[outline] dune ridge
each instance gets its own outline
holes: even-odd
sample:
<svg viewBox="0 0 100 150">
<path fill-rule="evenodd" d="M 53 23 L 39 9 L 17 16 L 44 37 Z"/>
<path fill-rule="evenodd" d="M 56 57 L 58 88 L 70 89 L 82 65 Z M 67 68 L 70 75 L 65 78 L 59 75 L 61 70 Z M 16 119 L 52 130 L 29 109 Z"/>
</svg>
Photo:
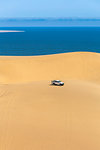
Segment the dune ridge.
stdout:
<svg viewBox="0 0 100 150">
<path fill-rule="evenodd" d="M 100 149 L 100 54 L 94 53 L 85 53 L 71 53 L 43 56 L 18 57 L 4 56 L 0 56 L 0 121 L 0 150 L 65 150 L 96 150 Z M 51 79 L 62 79 L 65 83 L 65 87 L 57 87 L 49 85 Z"/>
<path fill-rule="evenodd" d="M 95 53 L 91 53 L 81 52 L 82 53 L 74 52 L 76 53 L 71 53 L 59 54 L 43 56 L 21 56 L 23 57 L 15 56 L 6 56 L 0 57 L 0 82 L 5 83 L 22 83 L 35 81 L 42 80 L 60 79 L 64 80 L 68 79 L 69 80 L 75 79 L 80 80 L 87 80 L 93 82 L 99 82 L 100 80 L 100 54 Z"/>
</svg>

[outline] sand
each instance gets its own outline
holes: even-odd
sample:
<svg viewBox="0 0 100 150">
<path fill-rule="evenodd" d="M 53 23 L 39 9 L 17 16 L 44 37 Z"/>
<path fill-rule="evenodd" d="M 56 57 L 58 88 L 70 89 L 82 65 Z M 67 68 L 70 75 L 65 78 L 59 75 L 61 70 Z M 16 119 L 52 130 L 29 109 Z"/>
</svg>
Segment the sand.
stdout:
<svg viewBox="0 0 100 150">
<path fill-rule="evenodd" d="M 11 30 L 0 30 L 0 33 L 4 33 L 13 32 L 26 32 L 24 31 Z"/>
<path fill-rule="evenodd" d="M 62 54 L 47 56 L 21 57 L 0 57 L 0 122 L 0 150 L 95 150 L 93 149 L 100 150 L 100 54 L 92 53 L 69 53 L 67 54 Z M 59 79 L 65 82 L 65 87 L 59 87 L 51 86 L 49 81 L 53 79 Z"/>
</svg>

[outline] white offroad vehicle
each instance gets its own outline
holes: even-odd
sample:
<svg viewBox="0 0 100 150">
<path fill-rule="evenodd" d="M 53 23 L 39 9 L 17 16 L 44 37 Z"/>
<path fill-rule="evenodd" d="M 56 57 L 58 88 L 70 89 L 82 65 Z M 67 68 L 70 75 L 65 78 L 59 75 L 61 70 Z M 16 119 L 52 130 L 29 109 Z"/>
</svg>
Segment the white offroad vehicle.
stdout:
<svg viewBox="0 0 100 150">
<path fill-rule="evenodd" d="M 65 83 L 59 80 L 52 80 L 51 83 L 53 85 L 59 86 L 63 86 L 64 84 Z"/>
</svg>

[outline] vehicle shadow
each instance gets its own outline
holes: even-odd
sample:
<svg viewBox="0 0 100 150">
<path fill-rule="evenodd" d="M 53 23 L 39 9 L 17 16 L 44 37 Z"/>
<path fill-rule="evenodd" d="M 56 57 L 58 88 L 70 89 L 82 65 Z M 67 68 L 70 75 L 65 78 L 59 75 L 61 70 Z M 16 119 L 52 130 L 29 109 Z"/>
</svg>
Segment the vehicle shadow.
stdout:
<svg viewBox="0 0 100 150">
<path fill-rule="evenodd" d="M 63 87 L 65 85 L 59 85 L 49 84 L 49 86 L 59 87 Z"/>
</svg>

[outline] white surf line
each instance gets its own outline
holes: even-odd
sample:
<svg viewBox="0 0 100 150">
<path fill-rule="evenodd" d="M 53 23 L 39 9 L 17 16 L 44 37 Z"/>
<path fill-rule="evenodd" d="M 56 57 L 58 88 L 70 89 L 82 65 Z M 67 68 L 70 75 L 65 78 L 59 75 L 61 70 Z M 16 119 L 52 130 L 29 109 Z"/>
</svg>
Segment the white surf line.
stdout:
<svg viewBox="0 0 100 150">
<path fill-rule="evenodd" d="M 11 30 L 0 30 L 0 33 L 4 33 L 13 32 L 26 32 L 24 31 Z"/>
</svg>

